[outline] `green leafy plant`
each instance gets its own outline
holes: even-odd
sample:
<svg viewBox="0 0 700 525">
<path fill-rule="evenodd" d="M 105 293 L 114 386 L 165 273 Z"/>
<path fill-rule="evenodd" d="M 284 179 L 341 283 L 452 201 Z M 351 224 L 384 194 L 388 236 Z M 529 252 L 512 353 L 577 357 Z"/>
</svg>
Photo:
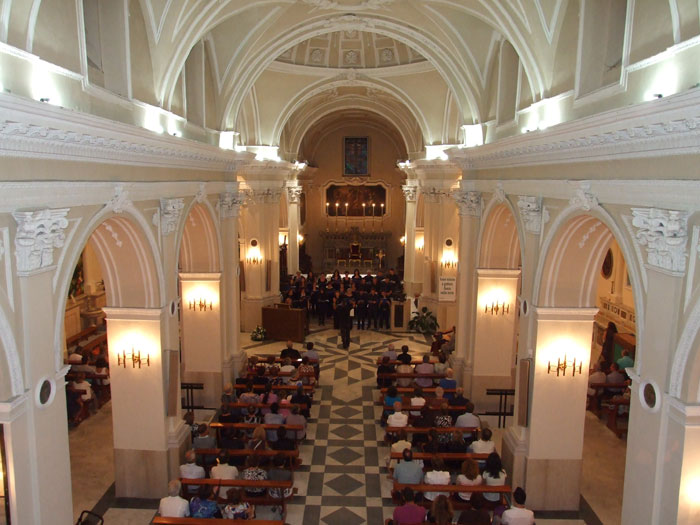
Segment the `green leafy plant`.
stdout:
<svg viewBox="0 0 700 525">
<path fill-rule="evenodd" d="M 251 340 L 256 341 L 264 341 L 266 337 L 266 329 L 258 325 L 252 332 L 251 335 Z"/>
<path fill-rule="evenodd" d="M 436 316 L 425 306 L 419 311 L 414 313 L 413 317 L 408 324 L 408 328 L 419 333 L 431 335 L 435 333 L 439 327 Z"/>
</svg>

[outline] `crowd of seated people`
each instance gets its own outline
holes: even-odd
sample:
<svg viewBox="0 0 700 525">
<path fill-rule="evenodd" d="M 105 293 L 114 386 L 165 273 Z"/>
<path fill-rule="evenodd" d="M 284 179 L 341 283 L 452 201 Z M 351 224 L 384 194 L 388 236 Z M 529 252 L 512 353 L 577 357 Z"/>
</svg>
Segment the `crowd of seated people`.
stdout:
<svg viewBox="0 0 700 525">
<path fill-rule="evenodd" d="M 312 398 L 304 389 L 304 377 L 314 381 L 316 372 L 311 361 L 318 364 L 318 356 L 310 343 L 303 357 L 289 341 L 278 359 L 273 355 L 264 359 L 252 355 L 241 369 L 241 379 L 246 381 L 244 390 L 237 397 L 235 386 L 230 383 L 224 386 L 221 405 L 211 425 L 194 423 L 194 413 L 189 412 L 183 416 L 192 433 L 192 448 L 185 453 L 185 462 L 180 467 L 180 480 L 171 480 L 167 495 L 160 501 L 159 514 L 164 517 L 187 517 L 241 519 L 254 519 L 256 515 L 256 502 L 265 501 L 265 505 L 276 519 L 284 519 L 284 506 L 275 504 L 292 495 L 292 488 L 259 486 L 231 487 L 203 484 L 199 485 L 190 484 L 183 490 L 182 480 L 210 479 L 289 482 L 293 480 L 292 470 L 298 465 L 298 442 L 305 439 Z M 298 367 L 290 366 L 297 389 L 292 391 L 275 388 L 286 384 L 280 381 L 279 358 L 288 363 L 300 359 Z M 255 390 L 255 385 L 265 385 L 263 390 Z M 230 424 L 246 423 L 238 427 Z M 295 426 L 291 430 L 282 425 Z"/>
<path fill-rule="evenodd" d="M 320 325 L 325 325 L 327 320 L 333 319 L 334 328 L 338 328 L 337 307 L 340 301 L 350 296 L 355 310 L 354 321 L 358 329 L 389 329 L 392 301 L 403 300 L 403 285 L 397 273 L 392 267 L 386 274 L 380 269 L 376 275 L 368 274 L 362 276 L 357 268 L 351 276 L 347 271 L 343 276 L 337 269 L 329 278 L 324 273 L 317 277 L 312 271 L 305 276 L 298 272 L 280 286 L 281 300 L 293 307 L 306 309 L 311 316 L 315 316 Z"/>
<path fill-rule="evenodd" d="M 68 419 L 70 427 L 75 427 L 92 414 L 96 413 L 100 407 L 110 399 L 110 387 L 108 357 L 106 344 L 92 345 L 92 348 L 84 347 L 79 342 L 69 352 L 66 362 L 72 366 L 66 376 L 66 398 Z"/>
</svg>

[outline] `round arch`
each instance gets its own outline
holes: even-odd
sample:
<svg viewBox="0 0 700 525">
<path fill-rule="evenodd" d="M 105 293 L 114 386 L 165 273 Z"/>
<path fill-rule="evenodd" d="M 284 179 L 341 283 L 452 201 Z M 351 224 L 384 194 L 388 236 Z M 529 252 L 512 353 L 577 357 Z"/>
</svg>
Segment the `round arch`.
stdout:
<svg viewBox="0 0 700 525">
<path fill-rule="evenodd" d="M 221 252 L 221 238 L 218 223 L 216 219 L 216 212 L 208 199 L 204 199 L 200 202 L 195 198 L 183 215 L 184 219 L 180 229 L 176 252 L 179 258 L 180 271 L 187 273 L 210 273 L 219 272 L 222 267 Z"/>
<path fill-rule="evenodd" d="M 63 326 L 66 302 L 71 276 L 86 244 L 91 241 L 103 272 L 108 306 L 120 307 L 159 308 L 163 303 L 165 283 L 157 242 L 146 220 L 133 205 L 127 205 L 121 214 L 116 214 L 110 209 L 106 207 L 93 216 L 84 229 L 68 247 L 56 274 L 56 284 L 57 300 L 54 345 L 57 371 L 63 367 Z M 132 271 L 138 267 L 138 272 Z"/>
<path fill-rule="evenodd" d="M 700 292 L 696 292 L 692 308 L 687 316 L 678 342 L 671 369 L 669 388 L 669 395 L 691 403 L 700 403 Z"/>
<path fill-rule="evenodd" d="M 572 205 L 565 209 L 553 222 L 542 244 L 541 254 L 536 271 L 532 297 L 537 299 L 537 306 L 550 307 L 589 307 L 595 305 L 596 281 L 599 269 L 611 240 L 616 240 L 626 262 L 633 294 L 637 318 L 644 319 L 644 302 L 643 275 L 631 244 L 618 225 L 606 210 L 598 205 L 587 211 Z M 638 372 L 643 363 L 644 351 L 644 323 L 636 323 L 637 349 L 635 359 L 635 368 Z"/>
<path fill-rule="evenodd" d="M 477 258 L 479 268 L 499 268 L 518 269 L 522 262 L 522 248 L 524 244 L 521 239 L 522 229 L 518 221 L 518 217 L 507 198 L 502 203 L 496 199 L 491 199 L 484 211 L 479 237 Z"/>
<path fill-rule="evenodd" d="M 3 350 L 5 365 L 8 375 L 11 397 L 21 395 L 24 391 L 24 384 L 22 367 L 15 338 L 12 330 L 12 326 L 9 321 L 2 307 L 0 307 L 0 346 Z"/>
</svg>

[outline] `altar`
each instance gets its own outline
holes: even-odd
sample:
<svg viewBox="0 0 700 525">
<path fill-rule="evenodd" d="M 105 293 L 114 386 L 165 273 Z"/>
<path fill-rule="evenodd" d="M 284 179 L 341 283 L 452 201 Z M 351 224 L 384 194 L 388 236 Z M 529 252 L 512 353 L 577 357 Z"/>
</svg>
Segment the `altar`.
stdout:
<svg viewBox="0 0 700 525">
<path fill-rule="evenodd" d="M 319 233 L 323 242 L 323 270 L 330 273 L 337 268 L 342 272 L 352 272 L 355 268 L 360 269 L 363 273 L 368 270 L 375 271 L 386 266 L 385 258 L 387 251 L 388 242 L 391 236 L 391 232 L 360 231 L 359 227 L 351 227 L 348 231 L 340 232 L 323 231 Z"/>
</svg>

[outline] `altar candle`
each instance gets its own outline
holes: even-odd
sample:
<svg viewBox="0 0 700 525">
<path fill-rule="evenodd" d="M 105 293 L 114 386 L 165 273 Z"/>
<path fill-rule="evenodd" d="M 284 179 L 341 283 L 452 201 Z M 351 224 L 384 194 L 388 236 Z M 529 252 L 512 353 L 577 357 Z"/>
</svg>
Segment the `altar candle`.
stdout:
<svg viewBox="0 0 700 525">
<path fill-rule="evenodd" d="M 364 232 L 365 223 L 364 219 L 366 215 L 366 203 L 363 202 L 362 205 L 363 212 L 362 216 L 363 216 L 362 225 L 362 229 Z"/>
<path fill-rule="evenodd" d="M 335 213 L 336 218 L 335 225 L 335 229 L 337 233 L 338 225 L 339 202 L 336 202 L 335 205 L 336 210 Z"/>
<path fill-rule="evenodd" d="M 384 208 L 384 203 L 381 203 L 381 220 L 381 227 L 380 231 L 383 231 L 383 226 Z"/>
</svg>

